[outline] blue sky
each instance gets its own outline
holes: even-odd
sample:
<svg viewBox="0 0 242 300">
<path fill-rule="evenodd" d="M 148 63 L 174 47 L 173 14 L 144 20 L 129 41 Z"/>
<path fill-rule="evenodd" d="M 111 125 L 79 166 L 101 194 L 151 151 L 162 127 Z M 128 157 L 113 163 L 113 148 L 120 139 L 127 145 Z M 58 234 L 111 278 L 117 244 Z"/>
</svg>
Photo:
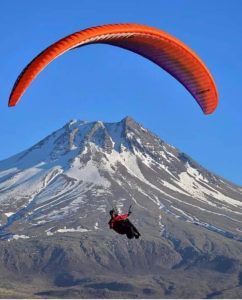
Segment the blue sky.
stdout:
<svg viewBox="0 0 242 300">
<path fill-rule="evenodd" d="M 227 1 L 207 0 L 202 1 L 186 0 L 154 1 L 130 0 L 115 1 L 99 0 L 44 0 L 40 1 L 24 0 L 0 1 L 0 24 L 1 36 L 0 59 L 0 123 L 1 135 L 0 160 L 26 149 L 66 123 L 71 119 L 78 119 L 91 121 L 98 120 L 109 122 L 118 121 L 128 115 L 158 135 L 164 140 L 186 153 L 206 168 L 242 186 L 242 78 L 241 74 L 242 66 L 241 52 L 242 48 L 242 0 Z M 68 52 L 54 61 L 43 71 L 29 88 L 15 108 L 8 108 L 7 103 L 13 85 L 18 75 L 31 59 L 53 42 L 71 33 L 93 26 L 110 23 L 138 23 L 157 27 L 179 38 L 195 51 L 207 65 L 215 79 L 219 93 L 220 103 L 215 113 L 208 116 L 203 115 L 199 107 L 190 94 L 171 76 L 149 61 L 128 51 L 105 45 L 92 45 Z"/>
</svg>

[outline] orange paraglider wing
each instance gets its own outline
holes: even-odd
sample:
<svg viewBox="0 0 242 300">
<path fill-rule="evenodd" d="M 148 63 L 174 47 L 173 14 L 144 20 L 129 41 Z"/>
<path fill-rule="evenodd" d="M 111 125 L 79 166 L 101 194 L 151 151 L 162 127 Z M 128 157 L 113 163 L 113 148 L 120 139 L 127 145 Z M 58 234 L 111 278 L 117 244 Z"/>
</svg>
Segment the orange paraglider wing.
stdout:
<svg viewBox="0 0 242 300">
<path fill-rule="evenodd" d="M 160 30 L 148 26 L 135 24 L 111 24 L 86 29 L 67 36 L 53 44 L 42 52 L 29 63 L 16 80 L 9 99 L 9 106 L 15 106 L 25 91 L 34 79 L 49 63 L 62 54 L 71 49 L 90 44 L 99 43 L 108 44 L 127 49 L 141 55 L 154 62 L 173 76 L 191 93 L 202 109 L 205 114 L 210 114 L 215 110 L 218 103 L 218 95 L 215 83 L 212 76 L 206 66 L 196 54 L 192 50 L 179 40 Z"/>
</svg>

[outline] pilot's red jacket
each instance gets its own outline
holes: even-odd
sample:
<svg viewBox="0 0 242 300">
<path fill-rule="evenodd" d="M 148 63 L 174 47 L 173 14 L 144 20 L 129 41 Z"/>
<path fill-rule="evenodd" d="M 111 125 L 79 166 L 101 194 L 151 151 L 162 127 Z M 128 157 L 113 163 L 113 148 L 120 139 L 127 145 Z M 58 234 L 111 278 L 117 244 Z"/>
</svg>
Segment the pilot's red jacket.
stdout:
<svg viewBox="0 0 242 300">
<path fill-rule="evenodd" d="M 125 214 L 121 215 L 118 215 L 111 218 L 109 222 L 109 227 L 113 229 L 115 227 L 115 223 L 121 221 L 128 219 L 129 215 L 130 214 Z"/>
</svg>

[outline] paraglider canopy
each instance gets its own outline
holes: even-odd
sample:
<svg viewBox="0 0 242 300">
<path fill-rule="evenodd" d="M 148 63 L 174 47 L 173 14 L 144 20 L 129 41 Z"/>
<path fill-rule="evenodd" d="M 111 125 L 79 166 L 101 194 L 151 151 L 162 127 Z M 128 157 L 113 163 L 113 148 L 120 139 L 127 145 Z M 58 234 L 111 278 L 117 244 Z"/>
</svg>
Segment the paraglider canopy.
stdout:
<svg viewBox="0 0 242 300">
<path fill-rule="evenodd" d="M 32 60 L 21 73 L 17 79 L 12 90 L 9 100 L 9 106 L 15 106 L 25 91 L 37 75 L 53 60 L 68 50 L 90 44 L 100 43 L 112 45 L 127 49 L 141 55 L 155 63 L 174 77 L 190 92 L 205 114 L 210 114 L 216 109 L 218 102 L 218 95 L 215 83 L 211 74 L 206 66 L 198 56 L 187 46 L 179 40 L 167 33 L 158 29 L 144 25 L 132 24 L 112 24 L 89 28 L 69 35 L 51 45 Z"/>
</svg>

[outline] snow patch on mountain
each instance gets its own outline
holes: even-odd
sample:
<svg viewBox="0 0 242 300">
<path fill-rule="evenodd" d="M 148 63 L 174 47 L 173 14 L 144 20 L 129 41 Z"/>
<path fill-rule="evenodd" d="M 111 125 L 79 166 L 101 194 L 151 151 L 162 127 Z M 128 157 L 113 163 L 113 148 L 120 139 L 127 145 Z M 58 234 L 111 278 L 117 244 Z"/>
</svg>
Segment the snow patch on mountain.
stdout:
<svg viewBox="0 0 242 300">
<path fill-rule="evenodd" d="M 79 159 L 77 158 L 76 158 L 72 165 L 72 166 L 66 173 L 69 177 L 74 178 L 82 182 L 87 182 L 92 183 L 96 185 L 100 185 L 107 188 L 110 186 L 110 183 L 103 177 L 100 174 L 97 167 L 92 160 L 88 161 L 86 165 L 82 166 Z"/>
<path fill-rule="evenodd" d="M 66 228 L 66 226 L 63 227 L 65 228 L 61 228 L 55 231 L 56 232 L 64 233 L 67 232 L 79 232 L 77 233 L 82 232 L 80 233 L 85 232 L 91 231 L 90 230 L 82 228 L 79 226 L 76 228 Z"/>
<path fill-rule="evenodd" d="M 193 168 L 188 164 L 187 167 L 187 171 L 182 173 L 179 175 L 180 179 L 181 180 L 176 183 L 185 190 L 186 190 L 194 197 L 205 201 L 211 205 L 215 205 L 217 204 L 210 202 L 212 201 L 208 201 L 207 196 L 213 197 L 217 200 L 222 201 L 231 205 L 237 206 L 241 206 L 242 208 L 242 202 L 239 200 L 228 197 L 217 190 L 216 190 L 210 186 L 207 185 L 208 181 L 209 180 L 204 179 L 198 171 Z M 203 184 L 200 183 L 203 182 Z M 205 187 L 207 186 L 208 188 Z"/>
<path fill-rule="evenodd" d="M 9 212 L 4 214 L 8 217 L 9 217 L 13 215 L 15 213 L 13 212 Z"/>
</svg>

